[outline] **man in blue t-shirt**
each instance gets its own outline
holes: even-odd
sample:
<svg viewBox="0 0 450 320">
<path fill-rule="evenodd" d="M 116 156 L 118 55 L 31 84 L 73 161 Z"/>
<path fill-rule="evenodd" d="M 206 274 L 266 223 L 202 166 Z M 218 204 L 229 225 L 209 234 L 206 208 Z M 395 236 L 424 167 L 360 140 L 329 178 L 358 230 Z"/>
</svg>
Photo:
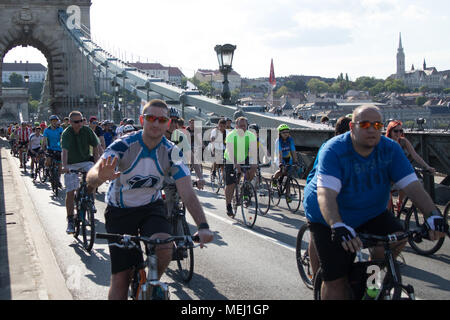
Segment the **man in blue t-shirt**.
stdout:
<svg viewBox="0 0 450 320">
<path fill-rule="evenodd" d="M 322 287 L 322 299 L 349 299 L 349 293 L 347 275 L 356 253 L 363 246 L 355 232 L 364 232 L 379 235 L 386 235 L 402 231 L 402 227 L 392 214 L 386 210 L 389 197 L 391 182 L 395 183 L 400 190 L 401 188 L 425 215 L 431 240 L 445 236 L 443 232 L 448 227 L 434 205 L 432 200 L 419 182 L 410 163 L 397 143 L 381 135 L 382 121 L 380 110 L 373 106 L 363 106 L 355 110 L 350 125 L 350 132 L 334 137 L 323 146 L 319 155 L 317 171 L 310 183 L 305 188 L 303 204 L 319 259 L 324 281 Z M 393 251 L 398 255 L 406 242 L 402 242 L 393 246 Z M 384 256 L 382 248 L 374 253 L 376 259 Z"/>
<path fill-rule="evenodd" d="M 62 153 L 61 144 L 61 137 L 63 130 L 59 125 L 59 117 L 55 115 L 51 115 L 49 119 L 50 119 L 51 125 L 45 129 L 43 134 L 44 140 L 43 147 L 44 145 L 44 151 L 47 151 L 47 156 L 45 166 L 47 170 L 50 166 L 52 157 L 59 162 L 59 175 L 61 171 L 61 151 Z"/>
</svg>

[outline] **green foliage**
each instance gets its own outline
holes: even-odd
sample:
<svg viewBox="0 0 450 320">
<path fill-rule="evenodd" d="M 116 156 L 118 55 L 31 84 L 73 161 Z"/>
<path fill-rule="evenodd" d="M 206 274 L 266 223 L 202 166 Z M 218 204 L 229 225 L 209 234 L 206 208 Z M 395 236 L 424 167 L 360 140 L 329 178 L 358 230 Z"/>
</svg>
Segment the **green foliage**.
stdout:
<svg viewBox="0 0 450 320">
<path fill-rule="evenodd" d="M 428 99 L 427 98 L 423 96 L 418 96 L 420 97 L 417 97 L 415 101 L 418 106 L 422 106 Z"/>
<path fill-rule="evenodd" d="M 315 93 L 316 94 L 320 93 L 329 92 L 330 91 L 330 87 L 327 83 L 316 78 L 314 78 L 309 81 L 308 80 L 307 86 L 311 92 Z"/>
<path fill-rule="evenodd" d="M 10 87 L 25 87 L 22 75 L 18 74 L 13 72 L 9 77 Z"/>
<path fill-rule="evenodd" d="M 284 85 L 282 86 L 274 93 L 274 97 L 278 98 L 282 97 L 282 96 L 287 94 L 289 91 L 289 89 Z"/>
</svg>

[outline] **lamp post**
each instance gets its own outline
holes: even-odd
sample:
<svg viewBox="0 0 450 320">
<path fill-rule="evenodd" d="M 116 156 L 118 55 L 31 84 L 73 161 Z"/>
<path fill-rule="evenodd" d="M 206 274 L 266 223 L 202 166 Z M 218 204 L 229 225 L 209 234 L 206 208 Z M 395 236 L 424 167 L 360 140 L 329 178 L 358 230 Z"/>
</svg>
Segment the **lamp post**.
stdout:
<svg viewBox="0 0 450 320">
<path fill-rule="evenodd" d="M 112 86 L 114 91 L 114 103 L 113 120 L 115 124 L 119 124 L 121 120 L 121 117 L 118 102 L 119 85 L 116 80 L 116 78 L 114 78 L 112 82 Z"/>
<path fill-rule="evenodd" d="M 236 46 L 229 44 L 224 45 L 216 45 L 214 49 L 217 55 L 219 66 L 219 71 L 223 74 L 224 78 L 223 85 L 223 90 L 221 95 L 223 99 L 221 104 L 228 105 L 232 105 L 231 99 L 231 95 L 229 87 L 228 75 L 232 70 L 232 65 L 234 53 Z"/>
</svg>

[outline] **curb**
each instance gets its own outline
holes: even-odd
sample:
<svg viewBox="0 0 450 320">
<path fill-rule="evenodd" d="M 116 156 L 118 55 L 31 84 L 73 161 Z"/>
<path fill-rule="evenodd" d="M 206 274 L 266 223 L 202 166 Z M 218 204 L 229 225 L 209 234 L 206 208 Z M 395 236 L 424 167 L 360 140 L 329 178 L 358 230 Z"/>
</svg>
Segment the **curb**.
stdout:
<svg viewBox="0 0 450 320">
<path fill-rule="evenodd" d="M 45 288 L 47 299 L 52 300 L 74 300 L 66 285 L 66 281 L 61 271 L 51 248 L 47 236 L 39 218 L 32 200 L 28 194 L 28 190 L 18 171 L 12 158 L 7 149 L 3 148 L 2 154 L 6 154 L 6 159 L 10 168 L 15 184 L 16 188 L 19 192 L 19 198 L 22 200 L 20 204 L 17 204 L 21 209 L 19 213 L 23 218 L 25 233 L 30 239 L 31 245 L 40 268 L 43 288 Z M 46 299 L 41 294 L 39 299 Z"/>
</svg>

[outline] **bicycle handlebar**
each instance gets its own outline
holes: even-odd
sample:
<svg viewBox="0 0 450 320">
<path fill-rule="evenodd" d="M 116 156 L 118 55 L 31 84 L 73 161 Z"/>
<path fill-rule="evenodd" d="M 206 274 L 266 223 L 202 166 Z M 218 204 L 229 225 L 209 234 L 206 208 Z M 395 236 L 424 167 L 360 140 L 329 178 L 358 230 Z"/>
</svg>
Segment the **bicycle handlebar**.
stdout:
<svg viewBox="0 0 450 320">
<path fill-rule="evenodd" d="M 199 242 L 200 240 L 199 236 L 172 236 L 166 239 L 150 239 L 149 237 L 139 236 L 124 235 L 118 234 L 100 233 L 96 233 L 96 237 L 99 239 L 105 239 L 118 242 L 121 242 L 125 244 L 129 244 L 131 242 L 139 242 L 141 241 L 145 243 L 153 245 L 157 245 L 166 244 L 174 241 L 178 242 L 182 241 L 191 242 Z"/>
<path fill-rule="evenodd" d="M 408 238 L 413 237 L 415 241 L 419 241 L 423 238 L 428 238 L 428 232 L 423 226 L 422 228 L 413 230 L 406 231 L 398 235 L 394 234 L 390 234 L 386 236 L 380 236 L 371 234 L 361 233 L 356 234 L 362 240 L 364 248 L 375 246 L 378 242 L 382 242 L 383 244 L 387 244 L 400 241 Z"/>
</svg>

